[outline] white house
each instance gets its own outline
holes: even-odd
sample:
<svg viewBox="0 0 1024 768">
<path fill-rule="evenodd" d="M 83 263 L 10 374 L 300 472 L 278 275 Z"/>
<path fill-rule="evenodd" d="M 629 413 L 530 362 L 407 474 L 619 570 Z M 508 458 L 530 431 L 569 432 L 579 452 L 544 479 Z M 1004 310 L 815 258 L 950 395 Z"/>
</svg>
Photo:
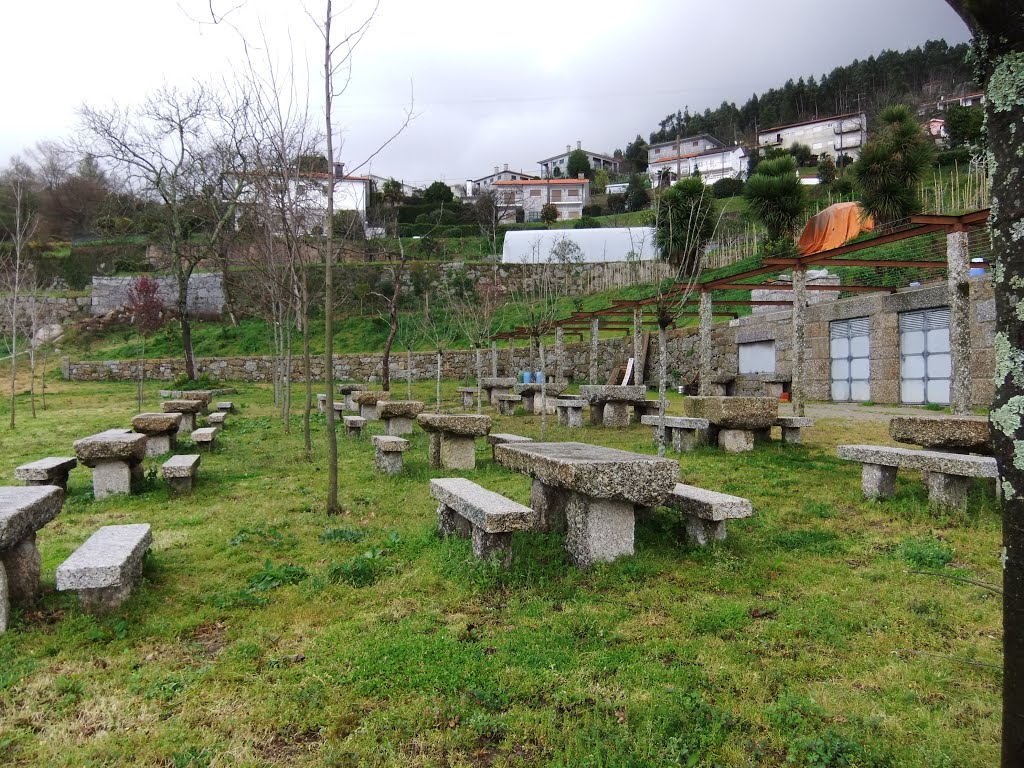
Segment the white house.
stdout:
<svg viewBox="0 0 1024 768">
<path fill-rule="evenodd" d="M 537 161 L 541 169 L 541 176 L 545 178 L 556 177 L 555 169 L 559 169 L 557 176 L 563 177 L 567 175 L 568 158 L 573 150 L 570 144 L 566 144 L 565 152 L 542 160 Z M 582 150 L 581 142 L 577 141 L 575 149 L 585 151 L 592 170 L 604 169 L 610 173 L 618 173 L 620 161 L 612 156 L 587 150 Z"/>
<path fill-rule="evenodd" d="M 667 141 L 649 145 L 648 150 L 648 164 L 663 163 L 670 158 L 674 158 L 698 154 L 725 146 L 721 141 L 708 134 L 700 134 L 695 136 L 684 137 L 677 140 Z"/>
<path fill-rule="evenodd" d="M 862 111 L 775 127 L 759 131 L 758 136 L 758 144 L 760 148 L 778 148 L 787 150 L 797 143 L 809 146 L 814 155 L 829 154 L 834 160 L 843 155 L 855 160 L 859 156 L 860 148 L 866 143 L 868 123 L 866 113 Z"/>
<path fill-rule="evenodd" d="M 654 161 L 649 161 L 648 173 L 654 186 L 663 186 L 673 183 L 679 179 L 699 173 L 704 183 L 711 184 L 723 178 L 742 178 L 748 169 L 746 150 L 740 146 L 718 146 L 695 152 L 687 152 L 681 155 L 667 154 Z"/>
<path fill-rule="evenodd" d="M 468 180 L 467 188 L 472 185 L 472 194 L 482 193 L 491 190 L 496 183 L 502 181 L 513 181 L 536 180 L 540 177 L 524 173 L 521 171 L 510 170 L 509 166 L 506 162 L 500 171 L 498 166 L 494 166 L 493 173 L 475 180 Z"/>
<path fill-rule="evenodd" d="M 378 192 L 382 191 L 384 184 L 392 180 L 394 177 L 388 177 L 372 174 L 368 174 L 368 178 L 374 183 Z M 410 196 L 419 191 L 420 188 L 405 182 L 399 179 L 395 179 L 401 186 L 402 195 L 406 196 Z"/>
<path fill-rule="evenodd" d="M 576 179 L 557 179 L 509 180 L 495 182 L 494 187 L 499 196 L 498 203 L 523 209 L 526 221 L 541 221 L 541 208 L 548 203 L 554 204 L 559 213 L 559 220 L 581 219 L 583 206 L 590 203 L 590 181 L 581 177 Z"/>
</svg>

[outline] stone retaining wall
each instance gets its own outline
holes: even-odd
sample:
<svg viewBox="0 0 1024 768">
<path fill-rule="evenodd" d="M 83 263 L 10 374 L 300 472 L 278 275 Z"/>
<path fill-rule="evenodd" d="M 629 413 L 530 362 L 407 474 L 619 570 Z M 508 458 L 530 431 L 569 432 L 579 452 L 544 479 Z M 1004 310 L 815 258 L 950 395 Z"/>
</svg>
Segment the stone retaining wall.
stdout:
<svg viewBox="0 0 1024 768">
<path fill-rule="evenodd" d="M 189 282 L 189 310 L 195 317 L 220 317 L 226 303 L 222 275 L 218 273 L 193 273 Z M 92 315 L 103 315 L 129 303 L 128 292 L 137 277 L 103 277 L 93 276 L 92 281 L 91 310 Z M 172 276 L 152 277 L 159 285 L 159 296 L 168 308 L 176 307 L 178 292 L 176 279 Z"/>
<path fill-rule="evenodd" d="M 89 296 L 79 297 L 65 297 L 40 296 L 35 297 L 37 326 L 52 324 L 66 325 L 89 315 L 90 301 Z M 32 298 L 21 296 L 17 304 L 18 320 L 20 329 L 27 329 L 31 326 L 30 318 Z M 6 311 L 0 314 L 0 332 L 8 333 L 10 329 L 10 317 Z"/>
</svg>

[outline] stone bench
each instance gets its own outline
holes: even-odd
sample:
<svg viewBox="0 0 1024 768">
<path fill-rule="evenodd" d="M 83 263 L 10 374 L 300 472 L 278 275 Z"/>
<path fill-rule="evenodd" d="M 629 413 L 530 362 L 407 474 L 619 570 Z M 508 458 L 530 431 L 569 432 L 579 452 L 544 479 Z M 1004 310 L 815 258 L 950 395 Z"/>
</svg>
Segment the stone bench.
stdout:
<svg viewBox="0 0 1024 768">
<path fill-rule="evenodd" d="M 463 408 L 472 408 L 474 405 L 477 389 L 474 387 L 459 387 L 458 392 L 461 398 L 461 403 Z"/>
<path fill-rule="evenodd" d="M 484 389 L 485 399 L 493 405 L 497 406 L 497 396 L 510 394 L 517 382 L 513 377 L 486 377 L 480 379 L 481 387 Z"/>
<path fill-rule="evenodd" d="M 814 422 L 811 418 L 792 416 L 781 416 L 776 418 L 771 427 L 754 431 L 754 438 L 756 443 L 767 443 L 771 441 L 771 435 L 772 427 L 780 427 L 783 442 L 787 444 L 800 444 L 802 440 L 801 429 L 813 427 Z"/>
<path fill-rule="evenodd" d="M 997 478 L 998 472 L 995 459 L 990 457 L 870 445 L 840 445 L 837 451 L 839 458 L 862 463 L 862 488 L 865 498 L 885 499 L 894 495 L 897 469 L 921 470 L 928 490 L 929 508 L 936 512 L 965 510 L 971 478 Z"/>
<path fill-rule="evenodd" d="M 662 504 L 681 513 L 686 517 L 687 536 L 700 546 L 704 546 L 714 539 L 720 541 L 726 538 L 726 520 L 749 517 L 754 513 L 750 500 L 679 483 L 673 489 Z"/>
<path fill-rule="evenodd" d="M 554 404 L 558 423 L 569 428 L 583 428 L 583 408 L 587 405 L 587 401 L 582 399 L 578 399 L 558 398 Z"/>
<path fill-rule="evenodd" d="M 350 383 L 338 383 L 336 387 L 338 394 L 343 394 L 343 409 L 349 411 L 358 411 L 359 407 L 353 399 L 353 394 L 368 389 L 365 385 Z"/>
<path fill-rule="evenodd" d="M 58 591 L 77 591 L 82 609 L 91 613 L 103 613 L 114 610 L 124 602 L 141 580 L 144 555 L 151 545 L 152 537 L 150 524 L 130 524 L 105 526 L 99 529 L 66 560 L 57 568 L 56 585 Z"/>
<path fill-rule="evenodd" d="M 441 537 L 456 536 L 472 539 L 473 555 L 485 561 L 495 557 L 502 567 L 509 568 L 512 558 L 511 538 L 514 531 L 532 530 L 535 526 L 536 516 L 532 509 L 491 491 L 463 478 L 444 478 L 430 480 L 431 495 L 438 501 L 438 530 Z"/>
<path fill-rule="evenodd" d="M 557 398 L 567 387 L 569 383 L 562 381 L 551 381 L 543 383 L 519 383 L 514 386 L 513 393 L 521 396 L 523 406 L 527 414 L 541 414 L 541 398 L 542 392 L 547 402 L 548 408 L 552 405 L 551 401 Z"/>
<path fill-rule="evenodd" d="M 424 410 L 424 403 L 417 401 L 382 400 L 377 403 L 377 417 L 385 422 L 385 435 L 395 435 L 412 434 L 415 418 Z"/>
<path fill-rule="evenodd" d="M 150 457 L 163 455 L 172 452 L 176 447 L 176 443 L 183 415 L 175 411 L 165 413 L 145 413 L 137 414 L 132 420 L 132 427 L 135 432 L 146 435 L 146 456 Z"/>
<path fill-rule="evenodd" d="M 434 468 L 461 469 L 475 469 L 475 438 L 488 435 L 492 426 L 490 416 L 467 414 L 447 414 L 421 413 L 417 418 L 417 422 L 430 435 L 429 456 L 429 467 Z"/>
<path fill-rule="evenodd" d="M 196 414 L 205 413 L 205 404 L 202 400 L 188 399 L 177 399 L 161 402 L 161 411 L 165 413 L 178 413 L 182 416 L 176 436 L 181 437 L 189 433 L 196 428 Z"/>
<path fill-rule="evenodd" d="M 390 399 L 390 393 L 383 391 L 370 391 L 362 390 L 351 393 L 351 397 L 354 403 L 358 405 L 359 415 L 365 419 L 370 420 L 374 420 L 378 418 L 378 402 Z"/>
<path fill-rule="evenodd" d="M 778 402 L 777 398 L 736 396 L 692 396 L 683 398 L 682 405 L 685 416 L 707 419 L 710 423 L 709 432 L 709 442 L 716 441 L 722 450 L 733 453 L 751 451 L 754 447 L 756 434 L 769 430 L 778 418 Z"/>
<path fill-rule="evenodd" d="M 522 396 L 514 394 L 494 394 L 493 399 L 500 415 L 510 416 L 514 415 L 515 409 L 518 405 L 522 403 Z"/>
<path fill-rule="evenodd" d="M 183 454 L 171 457 L 161 467 L 161 474 L 168 483 L 173 494 L 178 495 L 185 495 L 191 492 L 193 483 L 197 474 L 200 462 L 200 456 L 196 454 Z"/>
<path fill-rule="evenodd" d="M 361 416 L 347 415 L 342 417 L 346 436 L 349 437 L 359 437 L 363 428 L 365 427 L 367 420 Z"/>
<path fill-rule="evenodd" d="M 223 429 L 225 425 L 227 412 L 221 411 L 216 411 L 211 413 L 207 417 L 207 422 L 210 426 L 214 426 Z"/>
<path fill-rule="evenodd" d="M 628 427 L 630 422 L 629 406 L 645 402 L 647 390 L 645 385 L 582 385 L 580 389 L 580 397 L 590 403 L 590 421 L 592 425 L 602 424 L 606 427 L 615 428 Z"/>
<path fill-rule="evenodd" d="M 205 427 L 194 430 L 191 434 L 192 441 L 198 446 L 205 446 L 209 452 L 213 451 L 217 435 L 220 430 L 215 427 Z"/>
<path fill-rule="evenodd" d="M 31 605 L 38 596 L 41 565 L 41 557 L 36 544 L 36 532 L 57 516 L 61 510 L 65 495 L 61 488 L 51 485 L 26 487 L 22 486 L 0 487 L 0 633 L 5 632 L 8 625 L 11 603 Z"/>
<path fill-rule="evenodd" d="M 77 466 L 77 459 L 73 457 L 48 457 L 16 467 L 14 475 L 16 479 L 22 481 L 28 486 L 54 485 L 66 491 L 68 478 L 71 470 Z"/>
<path fill-rule="evenodd" d="M 143 480 L 142 464 L 146 451 L 147 436 L 122 429 L 113 429 L 75 441 L 73 447 L 80 462 L 85 465 L 93 468 L 93 482 L 94 496 L 97 500 L 105 498 L 108 494 L 129 493 Z"/>
<path fill-rule="evenodd" d="M 708 419 L 691 417 L 665 416 L 664 421 L 666 445 L 670 445 L 675 452 L 686 452 L 694 450 L 701 441 L 702 435 L 706 436 L 710 426 Z M 659 417 L 655 415 L 646 415 L 641 418 L 642 425 L 651 426 L 654 439 L 657 443 L 657 433 L 659 426 Z"/>
<path fill-rule="evenodd" d="M 487 436 L 487 441 L 492 447 L 492 459 L 496 461 L 496 446 L 504 444 L 533 442 L 533 438 L 506 433 L 492 433 Z"/>
<path fill-rule="evenodd" d="M 224 413 L 235 413 L 233 402 L 229 401 L 220 401 L 215 404 L 216 411 Z"/>
<path fill-rule="evenodd" d="M 403 453 L 409 448 L 410 444 L 408 440 L 399 437 L 388 435 L 376 435 L 371 439 L 375 449 L 374 458 L 376 468 L 383 473 L 392 475 L 401 473 L 403 466 Z"/>
<path fill-rule="evenodd" d="M 896 416 L 889 421 L 889 434 L 895 441 L 915 445 L 925 449 L 943 451 L 953 453 L 977 453 L 987 455 L 992 455 L 991 429 L 987 418 L 972 416 Z"/>
<path fill-rule="evenodd" d="M 635 402 L 633 405 L 633 419 L 634 423 L 641 424 L 644 416 L 657 415 L 659 412 L 659 400 L 646 400 Z"/>
</svg>

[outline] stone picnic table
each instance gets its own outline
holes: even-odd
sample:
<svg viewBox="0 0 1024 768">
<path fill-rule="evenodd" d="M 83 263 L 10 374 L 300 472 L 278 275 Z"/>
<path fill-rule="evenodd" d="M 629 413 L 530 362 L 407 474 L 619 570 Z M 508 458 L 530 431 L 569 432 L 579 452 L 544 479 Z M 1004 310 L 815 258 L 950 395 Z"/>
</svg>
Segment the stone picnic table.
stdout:
<svg viewBox="0 0 1024 768">
<path fill-rule="evenodd" d="M 475 438 L 487 435 L 491 428 L 491 418 L 487 416 L 466 414 L 451 414 L 421 413 L 416 418 L 418 424 L 430 435 L 429 464 L 430 468 L 475 469 Z"/>
<path fill-rule="evenodd" d="M 574 442 L 559 443 L 508 443 L 495 446 L 496 461 L 508 469 L 533 477 L 530 507 L 537 513 L 541 530 L 566 532 L 566 548 L 573 563 L 584 569 L 596 562 L 609 562 L 634 552 L 635 507 L 654 507 L 666 498 L 678 481 L 679 467 L 676 461 L 599 446 Z"/>
<path fill-rule="evenodd" d="M 771 429 L 778 418 L 778 399 L 769 397 L 711 396 L 687 396 L 682 401 L 684 414 L 689 417 L 706 419 L 709 423 L 709 443 L 716 441 L 722 450 L 735 453 L 753 450 L 756 433 Z"/>
<path fill-rule="evenodd" d="M 176 439 L 182 418 L 182 414 L 177 412 L 169 412 L 167 413 L 141 413 L 132 418 L 132 424 L 134 431 L 146 435 L 146 456 L 159 456 L 171 452 L 176 448 Z"/>
<path fill-rule="evenodd" d="M 343 395 L 343 408 L 347 411 L 353 411 L 360 410 L 353 397 L 353 393 L 361 391 L 366 391 L 367 387 L 365 385 L 353 383 L 341 383 L 337 385 L 337 393 Z"/>
<path fill-rule="evenodd" d="M 485 399 L 493 405 L 497 404 L 495 398 L 499 395 L 510 394 L 517 383 L 516 379 L 511 377 L 485 377 L 480 379 L 481 386 L 484 390 L 485 394 Z"/>
<path fill-rule="evenodd" d="M 188 436 L 196 427 L 196 414 L 205 413 L 205 403 L 198 399 L 184 398 L 182 399 L 169 400 L 161 402 L 161 412 L 166 413 L 175 413 L 181 415 L 177 435 L 183 438 Z"/>
<path fill-rule="evenodd" d="M 36 545 L 36 532 L 56 517 L 62 507 L 65 494 L 59 486 L 33 486 L 0 487 L 0 633 L 6 631 L 12 603 L 31 604 L 38 595 L 41 564 L 41 558 Z"/>
<path fill-rule="evenodd" d="M 940 417 L 918 416 L 900 416 L 891 418 L 889 425 L 889 434 L 897 442 L 919 446 L 925 449 L 961 453 L 977 453 L 987 455 L 992 454 L 991 431 L 988 420 L 984 417 L 954 416 Z"/>
<path fill-rule="evenodd" d="M 522 396 L 522 404 L 527 414 L 539 413 L 540 404 L 539 400 L 542 392 L 543 385 L 545 397 L 552 399 L 557 398 L 568 386 L 568 382 L 554 382 L 540 383 L 517 383 L 514 387 L 514 393 Z"/>
<path fill-rule="evenodd" d="M 396 436 L 412 433 L 415 418 L 424 410 L 424 403 L 419 401 L 405 400 L 382 400 L 377 403 L 378 418 L 385 422 L 385 434 L 389 436 Z"/>
<path fill-rule="evenodd" d="M 628 427 L 630 422 L 629 406 L 645 402 L 647 390 L 645 385 L 581 385 L 579 394 L 580 398 L 588 401 L 590 405 L 590 424 L 595 425 L 602 423 L 607 427 Z"/>
<path fill-rule="evenodd" d="M 142 462 L 145 456 L 147 436 L 139 433 L 133 433 L 123 429 L 111 429 L 73 442 L 73 447 L 80 462 L 86 466 L 93 468 L 93 479 L 94 497 L 98 500 L 114 493 L 131 493 L 132 485 L 142 480 Z"/>
<path fill-rule="evenodd" d="M 358 407 L 360 416 L 368 420 L 374 420 L 378 419 L 378 403 L 382 401 L 390 399 L 390 393 L 385 391 L 377 391 L 359 390 L 353 392 L 346 396 L 346 400 L 350 396 L 352 400 Z"/>
</svg>

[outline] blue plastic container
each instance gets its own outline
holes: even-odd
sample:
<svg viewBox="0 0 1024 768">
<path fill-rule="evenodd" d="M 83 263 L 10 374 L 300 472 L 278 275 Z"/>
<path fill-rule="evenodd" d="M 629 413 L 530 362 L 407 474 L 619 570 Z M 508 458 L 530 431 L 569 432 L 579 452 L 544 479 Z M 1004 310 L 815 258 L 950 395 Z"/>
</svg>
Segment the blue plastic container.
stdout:
<svg viewBox="0 0 1024 768">
<path fill-rule="evenodd" d="M 525 371 L 521 373 L 521 382 L 525 384 L 533 383 L 533 373 L 529 371 Z"/>
</svg>

